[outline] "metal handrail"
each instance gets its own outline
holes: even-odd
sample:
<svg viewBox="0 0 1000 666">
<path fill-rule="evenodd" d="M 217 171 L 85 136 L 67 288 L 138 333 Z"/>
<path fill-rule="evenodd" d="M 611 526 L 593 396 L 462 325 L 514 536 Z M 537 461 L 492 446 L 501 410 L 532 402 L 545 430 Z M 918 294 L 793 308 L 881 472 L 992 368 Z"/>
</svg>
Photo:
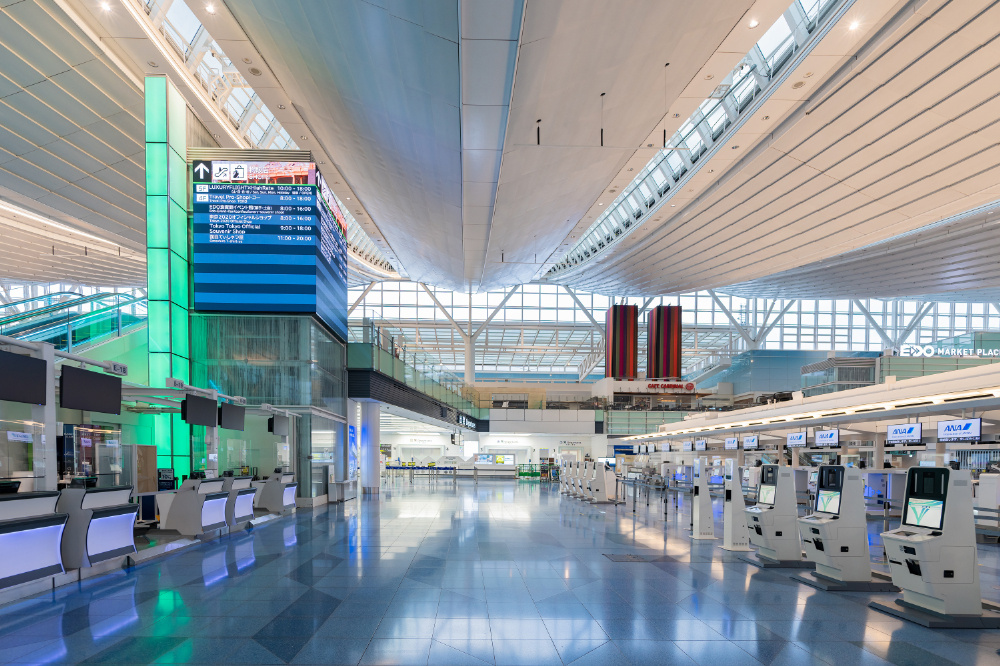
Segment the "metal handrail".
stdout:
<svg viewBox="0 0 1000 666">
<path fill-rule="evenodd" d="M 53 292 L 48 294 L 32 297 L 7 303 L 0 304 L 0 310 L 2 310 L 19 307 L 37 301 L 55 298 L 61 296 L 71 296 L 83 298 L 85 296 L 77 292 Z M 67 303 L 71 300 L 64 301 L 61 303 Z"/>
<path fill-rule="evenodd" d="M 117 304 L 108 307 L 121 307 L 147 300 L 145 297 L 111 292 L 96 294 L 79 299 L 59 303 L 6 317 L 0 318 L 0 328 L 27 319 L 57 312 L 61 310 L 111 298 L 118 299 Z M 78 314 L 91 314 L 89 313 L 74 313 Z M 123 303 L 122 299 L 126 299 Z"/>
</svg>

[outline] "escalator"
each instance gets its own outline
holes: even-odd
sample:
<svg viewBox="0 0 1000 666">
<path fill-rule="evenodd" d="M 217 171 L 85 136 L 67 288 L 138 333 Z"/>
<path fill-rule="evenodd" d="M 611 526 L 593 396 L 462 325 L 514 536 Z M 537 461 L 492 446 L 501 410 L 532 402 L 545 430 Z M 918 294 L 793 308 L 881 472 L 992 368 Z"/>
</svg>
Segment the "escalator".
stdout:
<svg viewBox="0 0 1000 666">
<path fill-rule="evenodd" d="M 28 341 L 52 343 L 59 350 L 70 352 L 95 345 L 126 334 L 145 326 L 147 318 L 147 301 L 145 297 L 110 292 L 85 295 L 72 292 L 58 292 L 0 305 L 0 334 Z"/>
</svg>

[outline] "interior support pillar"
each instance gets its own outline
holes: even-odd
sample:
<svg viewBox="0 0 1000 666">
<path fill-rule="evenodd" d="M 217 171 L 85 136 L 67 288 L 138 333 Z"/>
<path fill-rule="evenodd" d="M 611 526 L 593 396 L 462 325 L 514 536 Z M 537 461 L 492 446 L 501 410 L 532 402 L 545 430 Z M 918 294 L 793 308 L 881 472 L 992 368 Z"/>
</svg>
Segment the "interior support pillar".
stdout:
<svg viewBox="0 0 1000 666">
<path fill-rule="evenodd" d="M 371 401 L 360 402 L 361 410 L 361 432 L 360 457 L 362 493 L 374 495 L 379 494 L 380 480 L 379 450 L 380 440 L 380 403 Z"/>
</svg>

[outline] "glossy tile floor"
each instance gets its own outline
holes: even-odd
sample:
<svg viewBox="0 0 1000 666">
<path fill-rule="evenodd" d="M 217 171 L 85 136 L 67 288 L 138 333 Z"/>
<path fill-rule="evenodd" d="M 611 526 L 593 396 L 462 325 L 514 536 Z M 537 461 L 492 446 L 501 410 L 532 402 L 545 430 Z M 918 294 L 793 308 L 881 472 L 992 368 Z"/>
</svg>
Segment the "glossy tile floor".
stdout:
<svg viewBox="0 0 1000 666">
<path fill-rule="evenodd" d="M 757 570 L 720 549 L 717 542 L 692 543 L 686 535 L 687 512 L 661 520 L 662 505 L 599 507 L 560 497 L 557 486 L 532 482 L 494 481 L 473 483 L 395 484 L 380 499 L 304 512 L 139 567 L 0 608 L 0 663 L 132 663 L 501 664 L 697 664 L 733 666 L 744 664 L 999 664 L 1000 631 L 932 631 L 885 616 L 864 606 L 873 595 L 824 593 L 791 581 L 785 573 Z M 990 588 L 997 587 L 995 547 L 980 547 Z M 605 554 L 641 554 L 656 561 L 614 563 Z"/>
</svg>

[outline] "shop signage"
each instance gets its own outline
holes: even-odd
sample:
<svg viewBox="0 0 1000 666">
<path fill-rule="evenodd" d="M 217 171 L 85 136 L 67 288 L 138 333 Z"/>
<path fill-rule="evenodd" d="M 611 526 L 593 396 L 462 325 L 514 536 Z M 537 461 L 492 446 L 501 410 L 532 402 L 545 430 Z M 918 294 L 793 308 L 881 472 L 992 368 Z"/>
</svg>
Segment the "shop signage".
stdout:
<svg viewBox="0 0 1000 666">
<path fill-rule="evenodd" d="M 29 443 L 33 443 L 33 436 L 31 433 L 27 433 L 18 431 L 7 431 L 7 437 L 9 441 L 14 442 Z"/>
<path fill-rule="evenodd" d="M 460 412 L 457 417 L 458 424 L 459 426 L 473 430 L 477 430 L 477 425 L 475 421 Z"/>
<path fill-rule="evenodd" d="M 688 382 L 686 383 L 648 383 L 646 387 L 648 390 L 669 391 L 676 391 L 693 392 L 695 389 L 695 384 Z"/>
<path fill-rule="evenodd" d="M 903 424 L 891 425 L 887 427 L 887 443 L 920 443 L 922 436 L 922 424 L 918 423 L 911 423 L 909 424 Z"/>
<path fill-rule="evenodd" d="M 967 356 L 980 357 L 1000 357 L 1000 349 L 994 348 L 956 347 L 937 347 L 933 345 L 901 345 L 899 352 L 899 356 L 904 357 L 922 357 L 926 358 L 935 357 L 963 357 Z"/>
<path fill-rule="evenodd" d="M 786 447 L 791 448 L 804 447 L 806 443 L 806 432 L 804 431 L 789 433 L 786 438 Z"/>
</svg>

